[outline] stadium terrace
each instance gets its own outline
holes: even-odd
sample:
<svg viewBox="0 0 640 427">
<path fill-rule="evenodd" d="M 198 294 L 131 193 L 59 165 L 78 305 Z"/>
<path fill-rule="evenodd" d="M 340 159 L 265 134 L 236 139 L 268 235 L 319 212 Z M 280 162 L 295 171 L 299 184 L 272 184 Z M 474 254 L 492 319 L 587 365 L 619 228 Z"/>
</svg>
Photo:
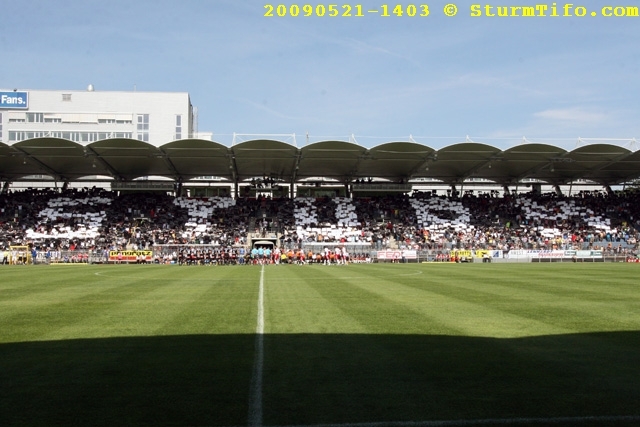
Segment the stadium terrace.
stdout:
<svg viewBox="0 0 640 427">
<path fill-rule="evenodd" d="M 138 262 L 141 255 L 144 262 L 178 263 L 185 253 L 209 260 L 207 264 L 250 263 L 251 250 L 262 248 L 274 249 L 272 262 L 279 262 L 281 253 L 303 262 L 346 252 L 358 260 L 383 258 L 394 261 L 406 258 L 440 261 L 450 260 L 454 253 L 483 252 L 498 260 L 545 256 L 560 257 L 569 253 L 582 253 L 591 260 L 607 257 L 624 261 L 638 252 L 640 195 L 634 191 L 607 194 L 602 192 L 581 192 L 572 198 L 554 194 L 508 194 L 501 197 L 495 193 L 441 196 L 432 191 L 364 197 L 219 197 L 186 197 L 157 192 L 114 192 L 97 188 L 87 189 L 36 189 L 8 192 L 0 196 L 0 246 L 5 252 L 12 248 L 23 248 L 37 262 Z M 3 253 L 3 263 L 10 261 L 10 254 Z"/>
<path fill-rule="evenodd" d="M 159 256 L 175 252 L 178 246 L 207 245 L 211 250 L 247 252 L 259 246 L 317 254 L 329 247 L 363 255 L 386 250 L 413 251 L 430 259 L 443 258 L 452 250 L 495 250 L 501 256 L 515 251 L 602 251 L 614 255 L 633 254 L 637 247 L 638 199 L 634 189 L 640 174 L 640 155 L 633 138 L 617 145 L 601 140 L 580 140 L 571 151 L 554 145 L 526 141 L 505 150 L 468 139 L 438 148 L 416 142 L 413 138 L 366 147 L 353 141 L 325 140 L 298 146 L 294 137 L 286 142 L 272 136 L 233 141 L 229 146 L 212 140 L 212 134 L 197 132 L 197 115 L 186 93 L 100 92 L 89 86 L 86 91 L 2 91 L 0 148 L 0 246 L 26 246 L 37 257 L 44 253 L 77 255 L 78 249 L 100 261 L 102 254 L 147 251 Z"/>
</svg>

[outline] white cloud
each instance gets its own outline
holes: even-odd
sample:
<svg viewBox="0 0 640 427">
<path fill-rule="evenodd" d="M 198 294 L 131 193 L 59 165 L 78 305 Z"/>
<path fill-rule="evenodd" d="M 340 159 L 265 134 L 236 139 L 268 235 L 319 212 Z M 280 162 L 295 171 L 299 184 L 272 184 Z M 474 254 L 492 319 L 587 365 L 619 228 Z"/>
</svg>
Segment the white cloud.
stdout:
<svg viewBox="0 0 640 427">
<path fill-rule="evenodd" d="M 534 117 L 547 120 L 571 122 L 579 122 L 592 124 L 596 124 L 600 122 L 603 122 L 608 119 L 608 115 L 600 112 L 592 111 L 577 107 L 572 108 L 560 109 L 550 109 L 534 113 Z"/>
</svg>

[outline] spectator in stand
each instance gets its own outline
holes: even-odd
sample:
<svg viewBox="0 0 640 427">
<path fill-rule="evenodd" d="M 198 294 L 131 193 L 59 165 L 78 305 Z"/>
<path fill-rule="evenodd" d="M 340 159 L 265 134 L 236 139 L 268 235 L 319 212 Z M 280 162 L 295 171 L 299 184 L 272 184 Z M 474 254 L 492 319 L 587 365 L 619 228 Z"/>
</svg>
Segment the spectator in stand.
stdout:
<svg viewBox="0 0 640 427">
<path fill-rule="evenodd" d="M 39 251 L 100 252 L 111 250 L 149 249 L 157 245 L 205 244 L 229 248 L 247 244 L 250 225 L 261 220 L 267 233 L 280 233 L 284 247 L 298 249 L 309 243 L 338 244 L 347 248 L 351 244 L 370 244 L 373 249 L 388 247 L 445 251 L 451 249 L 491 248 L 506 251 L 513 249 L 579 249 L 600 248 L 609 253 L 623 254 L 637 248 L 640 204 L 640 193 L 632 191 L 609 194 L 598 192 L 582 192 L 573 198 L 552 194 L 527 194 L 498 196 L 495 192 L 474 195 L 468 192 L 462 196 L 437 196 L 431 192 L 352 199 L 321 198 L 308 200 L 283 198 L 197 199 L 198 206 L 214 208 L 196 223 L 189 210 L 178 203 L 179 199 L 166 195 L 139 193 L 118 195 L 105 189 L 86 188 L 82 189 L 30 189 L 0 194 L 0 247 L 26 245 Z M 304 214 L 315 222 L 304 226 L 298 224 Z M 225 204 L 221 209 L 213 207 L 215 203 Z"/>
</svg>

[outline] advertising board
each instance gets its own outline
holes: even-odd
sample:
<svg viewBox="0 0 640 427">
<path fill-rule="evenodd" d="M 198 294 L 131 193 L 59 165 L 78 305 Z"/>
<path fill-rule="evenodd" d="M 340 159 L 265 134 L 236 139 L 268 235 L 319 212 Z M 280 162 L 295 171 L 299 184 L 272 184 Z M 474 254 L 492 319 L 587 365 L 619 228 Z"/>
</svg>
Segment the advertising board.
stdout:
<svg viewBox="0 0 640 427">
<path fill-rule="evenodd" d="M 0 92 L 0 109 L 28 109 L 28 92 L 10 91 L 12 92 Z"/>
</svg>

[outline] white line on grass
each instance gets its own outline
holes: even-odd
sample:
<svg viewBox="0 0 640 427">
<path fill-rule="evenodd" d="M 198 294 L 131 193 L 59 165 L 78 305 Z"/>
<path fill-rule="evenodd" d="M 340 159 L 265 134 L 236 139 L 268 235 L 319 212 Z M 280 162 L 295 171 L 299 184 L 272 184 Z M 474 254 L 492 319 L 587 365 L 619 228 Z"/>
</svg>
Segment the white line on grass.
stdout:
<svg viewBox="0 0 640 427">
<path fill-rule="evenodd" d="M 264 265 L 262 265 L 260 276 L 256 336 L 254 366 L 251 383 L 251 387 L 249 401 L 249 405 L 248 426 L 261 427 L 263 415 L 262 400 L 263 362 L 264 364 Z"/>
</svg>

